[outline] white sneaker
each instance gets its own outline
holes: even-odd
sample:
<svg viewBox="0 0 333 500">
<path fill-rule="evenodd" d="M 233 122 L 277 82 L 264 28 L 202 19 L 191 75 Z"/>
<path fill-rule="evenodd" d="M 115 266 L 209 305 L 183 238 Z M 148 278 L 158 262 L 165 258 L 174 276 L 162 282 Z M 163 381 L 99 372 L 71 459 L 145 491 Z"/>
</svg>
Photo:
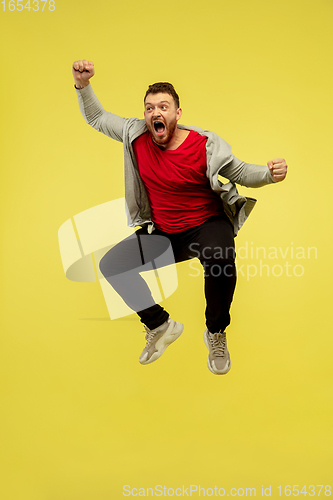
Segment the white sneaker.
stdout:
<svg viewBox="0 0 333 500">
<path fill-rule="evenodd" d="M 153 330 L 148 329 L 145 325 L 146 334 L 145 338 L 147 342 L 145 347 L 141 354 L 139 361 L 142 364 L 147 364 L 152 362 L 158 359 L 162 355 L 166 348 L 180 336 L 184 328 L 183 324 L 177 322 L 169 318 L 168 320 L 157 328 Z"/>
<path fill-rule="evenodd" d="M 227 348 L 226 336 L 226 332 L 210 333 L 207 328 L 204 333 L 204 341 L 209 351 L 209 355 L 207 361 L 207 365 L 210 371 L 215 374 L 226 374 L 230 370 L 231 366 L 231 362 L 229 352 Z"/>
</svg>

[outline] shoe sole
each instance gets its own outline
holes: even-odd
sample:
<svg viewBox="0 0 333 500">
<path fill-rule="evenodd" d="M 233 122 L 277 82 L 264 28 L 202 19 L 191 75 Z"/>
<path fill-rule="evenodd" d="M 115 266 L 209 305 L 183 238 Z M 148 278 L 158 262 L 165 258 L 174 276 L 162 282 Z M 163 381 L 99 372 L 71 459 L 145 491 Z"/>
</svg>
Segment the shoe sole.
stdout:
<svg viewBox="0 0 333 500">
<path fill-rule="evenodd" d="M 157 350 L 147 361 L 138 361 L 143 365 L 151 363 L 159 358 L 163 354 L 167 347 L 171 344 L 176 340 L 177 340 L 182 333 L 184 328 L 184 325 L 173 320 L 172 320 L 168 328 L 163 336 L 156 342 L 155 346 Z M 176 331 L 174 331 L 176 324 L 180 326 L 178 330 L 176 326 Z M 166 332 L 170 329 L 169 333 Z"/>
<path fill-rule="evenodd" d="M 221 375 L 225 374 L 229 372 L 231 368 L 231 364 L 230 357 L 229 358 L 229 363 L 226 370 L 222 371 L 215 371 L 212 367 L 209 360 L 209 356 L 208 354 L 207 365 L 210 371 L 214 374 Z M 206 336 L 206 330 L 204 333 L 203 339 L 204 337 L 204 342 L 209 352 L 209 345 Z"/>
</svg>

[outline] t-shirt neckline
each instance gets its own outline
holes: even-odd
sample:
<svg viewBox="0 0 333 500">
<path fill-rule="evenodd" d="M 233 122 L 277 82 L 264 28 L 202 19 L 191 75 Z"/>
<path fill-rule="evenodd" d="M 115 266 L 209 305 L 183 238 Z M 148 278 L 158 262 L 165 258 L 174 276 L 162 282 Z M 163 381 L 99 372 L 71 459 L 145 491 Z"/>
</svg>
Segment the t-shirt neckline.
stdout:
<svg viewBox="0 0 333 500">
<path fill-rule="evenodd" d="M 194 130 L 189 130 L 189 133 L 185 139 L 176 149 L 168 150 L 164 150 L 157 145 L 153 140 L 151 134 L 148 132 L 149 133 L 152 144 L 158 148 L 161 152 L 165 153 L 169 153 L 176 152 L 183 148 L 183 147 L 190 137 L 193 131 Z M 181 130 L 185 130 L 187 129 L 183 129 Z"/>
</svg>

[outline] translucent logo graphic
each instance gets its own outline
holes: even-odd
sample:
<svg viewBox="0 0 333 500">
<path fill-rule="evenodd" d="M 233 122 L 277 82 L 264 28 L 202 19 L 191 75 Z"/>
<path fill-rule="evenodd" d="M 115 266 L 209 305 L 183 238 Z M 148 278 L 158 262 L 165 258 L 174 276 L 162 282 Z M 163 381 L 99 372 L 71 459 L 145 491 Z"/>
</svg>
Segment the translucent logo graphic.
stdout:
<svg viewBox="0 0 333 500">
<path fill-rule="evenodd" d="M 159 303 L 176 291 L 178 285 L 177 272 L 170 241 L 166 238 L 152 234 L 139 236 L 133 229 L 128 227 L 125 206 L 125 198 L 120 198 L 94 207 L 84 211 L 67 220 L 59 229 L 58 235 L 61 258 L 65 274 L 68 279 L 79 282 L 99 282 L 101 286 L 111 320 L 127 316 L 134 312 L 148 308 L 155 303 Z"/>
</svg>

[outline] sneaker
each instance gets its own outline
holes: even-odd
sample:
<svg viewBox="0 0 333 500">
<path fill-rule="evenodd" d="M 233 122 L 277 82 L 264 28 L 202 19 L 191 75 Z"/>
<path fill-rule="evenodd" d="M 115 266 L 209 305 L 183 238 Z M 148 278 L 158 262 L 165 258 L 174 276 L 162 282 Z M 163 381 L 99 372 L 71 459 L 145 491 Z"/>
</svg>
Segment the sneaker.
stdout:
<svg viewBox="0 0 333 500">
<path fill-rule="evenodd" d="M 211 372 L 215 374 L 226 374 L 230 370 L 231 366 L 230 356 L 227 347 L 226 336 L 226 332 L 210 333 L 207 328 L 204 333 L 204 341 L 209 351 L 209 354 L 207 362 L 208 367 Z"/>
<path fill-rule="evenodd" d="M 167 321 L 157 328 L 153 330 L 148 329 L 145 325 L 146 334 L 145 338 L 147 342 L 145 347 L 141 354 L 139 361 L 142 364 L 147 364 L 152 362 L 158 359 L 162 355 L 166 348 L 180 336 L 183 331 L 183 324 L 177 322 L 169 318 Z"/>
</svg>

